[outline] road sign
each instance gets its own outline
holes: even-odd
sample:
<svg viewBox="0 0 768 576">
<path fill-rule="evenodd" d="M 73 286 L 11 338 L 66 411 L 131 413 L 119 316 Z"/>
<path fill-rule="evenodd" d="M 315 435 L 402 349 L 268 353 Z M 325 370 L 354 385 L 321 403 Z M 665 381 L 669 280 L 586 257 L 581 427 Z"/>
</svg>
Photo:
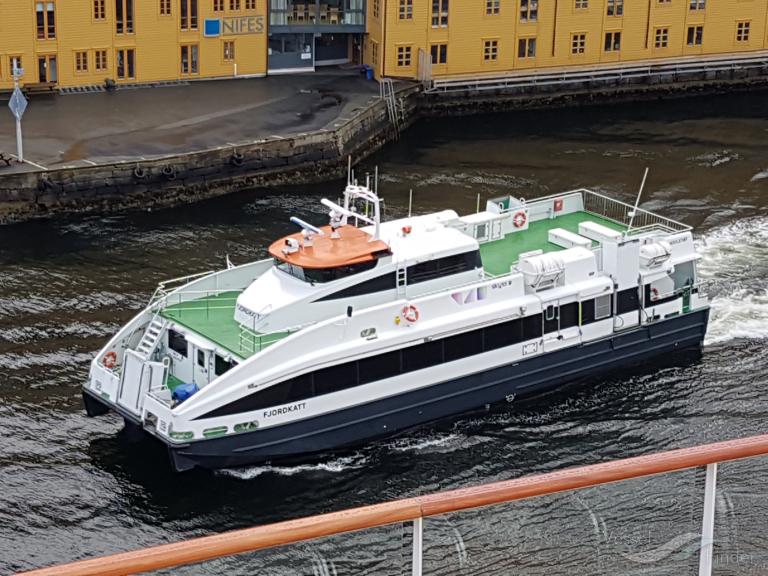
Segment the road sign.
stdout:
<svg viewBox="0 0 768 576">
<path fill-rule="evenodd" d="M 8 104 L 9 108 L 16 119 L 20 121 L 26 110 L 28 103 L 27 99 L 24 96 L 20 88 L 16 87 L 14 90 Z"/>
</svg>

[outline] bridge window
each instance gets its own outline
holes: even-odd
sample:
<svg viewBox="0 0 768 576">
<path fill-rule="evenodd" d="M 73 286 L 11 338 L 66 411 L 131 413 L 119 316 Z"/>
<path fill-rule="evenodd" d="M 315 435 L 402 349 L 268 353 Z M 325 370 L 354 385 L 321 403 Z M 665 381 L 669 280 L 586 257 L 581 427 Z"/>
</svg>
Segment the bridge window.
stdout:
<svg viewBox="0 0 768 576">
<path fill-rule="evenodd" d="M 329 282 L 350 276 L 368 270 L 373 269 L 376 265 L 378 261 L 374 260 L 357 264 L 326 269 L 316 269 L 304 268 L 275 258 L 275 264 L 278 269 L 300 280 L 311 283 L 324 283 Z"/>
</svg>

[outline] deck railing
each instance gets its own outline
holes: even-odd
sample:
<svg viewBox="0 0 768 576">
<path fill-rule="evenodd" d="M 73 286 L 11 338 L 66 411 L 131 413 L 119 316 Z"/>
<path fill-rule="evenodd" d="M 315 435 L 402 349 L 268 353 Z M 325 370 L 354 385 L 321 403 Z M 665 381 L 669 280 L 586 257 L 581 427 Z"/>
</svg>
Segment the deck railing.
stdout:
<svg viewBox="0 0 768 576">
<path fill-rule="evenodd" d="M 635 234 L 658 230 L 670 233 L 681 232 L 691 230 L 690 226 L 666 217 L 661 216 L 640 208 L 635 209 L 634 206 L 589 190 L 581 190 L 584 206 L 584 211 L 607 218 L 626 226 L 633 225 L 630 234 Z"/>
<path fill-rule="evenodd" d="M 715 513 L 715 497 L 718 463 L 768 455 L 768 434 L 751 437 L 573 468 L 410 498 L 235 531 L 56 566 L 24 573 L 28 576 L 115 576 L 164 569 L 336 535 L 401 523 L 412 523 L 410 566 L 413 576 L 421 576 L 423 569 L 424 519 L 431 517 L 508 503 L 516 501 L 701 467 L 706 467 L 699 554 L 699 576 L 711 575 Z M 507 553 L 515 554 L 512 544 Z"/>
</svg>

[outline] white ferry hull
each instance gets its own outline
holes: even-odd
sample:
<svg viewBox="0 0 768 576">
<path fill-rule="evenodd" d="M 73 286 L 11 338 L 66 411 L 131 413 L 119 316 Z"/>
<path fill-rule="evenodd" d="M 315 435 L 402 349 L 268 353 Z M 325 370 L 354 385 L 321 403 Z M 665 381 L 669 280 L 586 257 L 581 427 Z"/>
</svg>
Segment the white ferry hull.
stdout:
<svg viewBox="0 0 768 576">
<path fill-rule="evenodd" d="M 704 309 L 615 334 L 607 338 L 492 369 L 385 399 L 275 427 L 218 438 L 197 441 L 186 444 L 167 444 L 174 469 L 182 471 L 197 467 L 214 469 L 277 461 L 362 444 L 373 439 L 389 436 L 426 423 L 467 412 L 485 405 L 503 401 L 512 394 L 517 398 L 537 394 L 590 374 L 634 364 L 660 355 L 701 347 L 707 327 L 709 308 Z M 84 396 L 89 412 L 95 415 L 108 409 L 100 400 L 86 392 Z M 127 420 L 135 420 L 132 415 L 125 413 Z"/>
</svg>

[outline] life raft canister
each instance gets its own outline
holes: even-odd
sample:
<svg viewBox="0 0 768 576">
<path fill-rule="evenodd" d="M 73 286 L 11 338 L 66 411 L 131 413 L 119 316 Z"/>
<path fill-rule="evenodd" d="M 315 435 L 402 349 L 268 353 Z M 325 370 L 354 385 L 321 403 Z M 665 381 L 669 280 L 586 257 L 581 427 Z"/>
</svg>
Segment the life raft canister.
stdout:
<svg viewBox="0 0 768 576">
<path fill-rule="evenodd" d="M 117 354 L 113 351 L 109 351 L 103 358 L 102 362 L 105 367 L 109 369 L 113 369 L 116 365 L 117 359 Z"/>
<path fill-rule="evenodd" d="M 520 228 L 524 226 L 527 220 L 526 212 L 520 211 L 515 213 L 513 217 L 513 223 L 516 228 Z"/>
<path fill-rule="evenodd" d="M 410 304 L 403 307 L 402 312 L 402 316 L 406 321 L 410 323 L 414 323 L 418 321 L 420 316 L 419 309 L 415 306 Z"/>
</svg>

